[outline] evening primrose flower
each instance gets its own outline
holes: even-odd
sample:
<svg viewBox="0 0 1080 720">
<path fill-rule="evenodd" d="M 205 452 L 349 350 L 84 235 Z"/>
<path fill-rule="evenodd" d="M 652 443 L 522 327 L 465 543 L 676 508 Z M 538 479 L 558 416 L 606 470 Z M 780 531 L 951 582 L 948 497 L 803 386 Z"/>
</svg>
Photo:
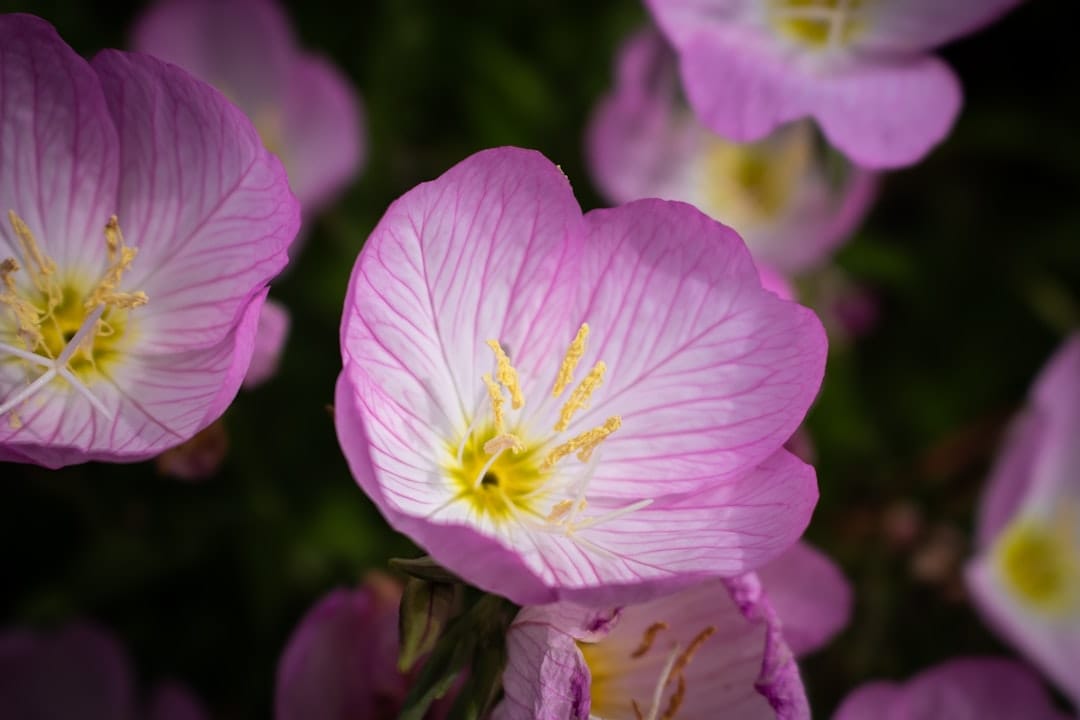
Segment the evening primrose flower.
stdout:
<svg viewBox="0 0 1080 720">
<path fill-rule="evenodd" d="M 140 702 L 134 681 L 130 658 L 109 632 L 89 623 L 72 623 L 55 631 L 44 633 L 21 629 L 10 629 L 0 634 L 0 706 L 4 711 L 4 717 L 19 720 L 27 718 L 89 718 L 104 720 L 202 720 L 210 716 L 189 690 L 175 682 L 160 682 L 145 702 Z"/>
<path fill-rule="evenodd" d="M 849 619 L 851 591 L 845 579 L 825 556 L 801 543 L 776 561 L 768 579 L 752 573 L 733 580 L 713 580 L 664 598 L 615 610 L 595 610 L 564 603 L 522 609 L 508 632 L 508 664 L 504 676 L 505 698 L 493 715 L 496 720 L 551 718 L 610 720 L 748 718 L 809 718 L 809 709 L 794 657 L 820 648 Z M 773 595 L 784 597 L 779 605 Z"/>
<path fill-rule="evenodd" d="M 283 267 L 299 221 L 298 211 L 279 161 L 263 149 L 249 121 L 212 89 L 174 67 L 145 56 L 105 51 L 88 63 L 75 54 L 46 22 L 28 15 L 0 15 L 0 332 L 0 460 L 31 462 L 53 467 L 89 460 L 127 461 L 148 458 L 184 441 L 218 417 L 231 402 L 248 367 L 267 282 Z"/>
<path fill-rule="evenodd" d="M 813 313 L 762 288 L 749 252 L 735 233 L 686 204 L 651 200 L 582 215 L 565 176 L 541 154 L 511 147 L 476 153 L 437 179 L 412 189 L 390 207 L 364 246 L 351 279 L 340 333 L 344 367 L 337 384 L 335 411 L 338 436 L 353 474 L 392 525 L 465 580 L 525 605 L 570 598 L 583 602 L 631 602 L 717 575 L 735 575 L 774 558 L 800 536 L 817 498 L 813 470 L 782 449 L 818 391 L 827 342 Z"/>
<path fill-rule="evenodd" d="M 739 142 L 759 141 L 783 123 L 809 116 L 815 118 L 830 142 L 862 166 L 880 168 L 914 164 L 947 135 L 961 107 L 961 87 L 952 69 L 928 51 L 989 23 L 1018 4 L 1021 0 L 965 0 L 900 2 L 892 0 L 646 0 L 652 14 L 679 54 L 681 79 L 691 106 L 704 124 L 727 139 Z"/>
<path fill-rule="evenodd" d="M 984 493 L 977 530 L 977 554 L 965 571 L 974 602 L 993 627 L 1048 676 L 1080 707 L 1080 574 L 1080 332 L 1071 336 L 1045 367 L 1031 392 L 1028 409 L 1015 422 Z"/>
<path fill-rule="evenodd" d="M 334 201 L 361 169 L 365 154 L 363 116 L 359 97 L 348 79 L 327 59 L 299 48 L 287 18 L 274 0 L 158 0 L 134 26 L 133 48 L 177 64 L 218 88 L 250 116 L 268 149 L 277 154 L 287 169 L 289 182 L 308 219 Z"/>
<path fill-rule="evenodd" d="M 1054 708 L 1048 695 L 1036 676 L 1029 668 L 1012 660 L 983 657 L 971 657 L 952 660 L 924 671 L 904 683 L 876 681 L 860 686 L 846 698 L 833 716 L 833 720 L 943 720 L 947 718 L 977 718 L 981 720 L 1064 720 L 1067 716 Z"/>
<path fill-rule="evenodd" d="M 630 37 L 618 53 L 614 91 L 600 102 L 592 118 L 587 135 L 588 160 L 597 185 L 609 200 L 619 204 L 647 196 L 686 201 L 740 231 L 756 260 L 789 276 L 818 266 L 852 234 L 871 206 L 877 179 L 874 173 L 847 165 L 840 156 L 827 157 L 809 121 L 779 128 L 767 138 L 753 144 L 737 144 L 708 131 L 684 105 L 678 86 L 676 55 L 657 32 L 645 29 Z"/>
</svg>

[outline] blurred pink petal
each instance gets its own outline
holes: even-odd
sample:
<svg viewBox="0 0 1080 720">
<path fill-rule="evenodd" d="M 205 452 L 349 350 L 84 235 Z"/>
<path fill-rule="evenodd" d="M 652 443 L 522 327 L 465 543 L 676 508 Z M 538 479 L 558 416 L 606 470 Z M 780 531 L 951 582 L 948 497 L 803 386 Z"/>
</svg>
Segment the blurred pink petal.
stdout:
<svg viewBox="0 0 1080 720">
<path fill-rule="evenodd" d="M 132 36 L 134 48 L 179 65 L 218 88 L 247 113 L 258 129 L 266 146 L 279 155 L 288 172 L 290 184 L 309 219 L 334 200 L 358 173 L 364 160 L 364 124 L 359 98 L 347 78 L 325 59 L 299 49 L 287 17 L 275 0 L 160 0 L 141 17 Z"/>
<path fill-rule="evenodd" d="M 938 665 L 915 676 L 905 683 L 874 682 L 861 686 L 846 698 L 834 716 L 834 720 L 936 720 L 968 718 L 982 720 L 1064 720 L 1066 716 L 1054 709 L 1048 694 L 1028 668 L 1011 660 L 988 658 L 961 658 Z"/>
<path fill-rule="evenodd" d="M 784 639 L 796 655 L 812 653 L 828 644 L 850 621 L 853 602 L 852 588 L 840 570 L 828 556 L 804 542 L 798 542 L 778 558 L 761 568 L 757 573 L 773 607 L 781 620 Z"/>
<path fill-rule="evenodd" d="M 249 390 L 261 385 L 275 375 L 287 340 L 290 326 L 290 315 L 284 305 L 272 300 L 267 300 L 260 313 L 251 362 L 243 382 L 244 389 Z"/>
</svg>

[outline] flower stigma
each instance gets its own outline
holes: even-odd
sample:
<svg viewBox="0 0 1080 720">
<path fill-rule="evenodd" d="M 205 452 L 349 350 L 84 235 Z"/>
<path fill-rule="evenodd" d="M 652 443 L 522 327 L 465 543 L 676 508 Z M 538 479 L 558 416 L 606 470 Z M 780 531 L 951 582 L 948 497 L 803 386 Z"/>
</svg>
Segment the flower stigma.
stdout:
<svg viewBox="0 0 1080 720">
<path fill-rule="evenodd" d="M 8 219 L 17 242 L 19 256 L 0 259 L 0 365 L 11 363 L 21 366 L 25 385 L 0 401 L 0 415 L 9 414 L 9 423 L 14 429 L 22 425 L 16 410 L 46 386 L 54 382 L 65 384 L 86 398 L 96 410 L 111 418 L 111 413 L 89 387 L 106 376 L 109 366 L 117 362 L 132 340 L 129 312 L 148 303 L 145 292 L 124 292 L 119 289 L 124 273 L 130 269 L 138 250 L 126 245 L 116 215 L 110 218 L 104 229 L 108 263 L 105 271 L 96 282 L 87 282 L 86 278 L 71 272 L 61 275 L 56 262 L 44 252 L 26 223 L 13 211 L 8 211 Z"/>
<path fill-rule="evenodd" d="M 512 521 L 522 523 L 533 529 L 561 533 L 598 552 L 607 552 L 581 537 L 574 537 L 574 533 L 646 507 L 652 500 L 642 500 L 600 515 L 581 518 L 588 505 L 585 495 L 598 461 L 597 448 L 622 425 L 621 416 L 613 415 L 597 426 L 571 429 L 579 412 L 588 407 L 589 401 L 603 383 L 607 365 L 598 360 L 573 388 L 574 375 L 585 352 L 590 327 L 583 323 L 568 347 L 554 379 L 551 398 L 566 397 L 550 431 L 538 437 L 524 427 L 520 415 L 527 401 L 517 369 L 498 340 L 486 341 L 494 356 L 494 372 L 482 374 L 487 399 L 479 416 L 471 421 L 462 435 L 447 444 L 448 459 L 443 466 L 453 494 L 449 501 L 438 507 L 431 516 L 457 502 L 467 503 L 470 512 L 497 525 Z M 586 466 L 573 472 L 565 471 L 571 455 Z"/>
<path fill-rule="evenodd" d="M 846 47 L 865 26 L 861 16 L 865 0 L 769 0 L 768 18 L 774 29 L 787 38 L 801 45 L 817 50 L 831 50 Z"/>
</svg>

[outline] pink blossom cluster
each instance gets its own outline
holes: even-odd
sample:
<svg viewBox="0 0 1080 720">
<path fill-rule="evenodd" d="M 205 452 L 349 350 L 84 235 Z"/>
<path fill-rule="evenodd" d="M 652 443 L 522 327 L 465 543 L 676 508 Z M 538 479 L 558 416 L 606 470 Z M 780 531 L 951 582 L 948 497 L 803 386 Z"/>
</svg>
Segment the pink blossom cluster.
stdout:
<svg viewBox="0 0 1080 720">
<path fill-rule="evenodd" d="M 583 212 L 563 170 L 538 152 L 509 146 L 480 151 L 393 201 L 360 250 L 345 295 L 332 420 L 351 474 L 386 520 L 457 581 L 515 603 L 492 719 L 810 718 L 810 706 L 797 661 L 829 643 L 848 623 L 856 599 L 837 565 L 802 539 L 819 497 L 816 471 L 790 450 L 824 379 L 828 343 L 821 318 L 796 301 L 789 278 L 820 267 L 868 213 L 882 169 L 914 163 L 946 136 L 961 106 L 957 77 L 928 51 L 1005 13 L 1015 0 L 768 0 L 648 0 L 659 30 L 634 35 L 619 53 L 614 90 L 597 108 L 586 138 L 596 184 L 617 206 Z M 136 26 L 133 53 L 105 50 L 87 62 L 33 15 L 0 15 L 0 265 L 0 460 L 54 468 L 89 461 L 131 462 L 157 458 L 160 471 L 193 480 L 213 473 L 228 447 L 220 419 L 241 387 L 254 387 L 275 375 L 289 325 L 287 310 L 266 297 L 300 229 L 342 192 L 363 161 L 360 101 L 337 69 L 299 48 L 279 7 L 263 0 L 162 0 Z M 1073 334 L 1044 370 L 1007 439 L 985 493 L 965 582 L 986 621 L 1077 706 L 1080 698 L 1080 338 Z M 274 707 L 278 720 L 391 718 L 406 707 L 417 674 L 397 664 L 400 586 L 378 577 L 326 595 L 301 619 L 279 659 Z M 100 628 L 77 623 L 49 633 L 12 630 L 0 635 L 0 709 L 20 717 L 93 717 L 198 720 L 208 714 L 186 689 L 171 683 L 140 699 L 125 652 Z M 950 659 L 903 682 L 875 681 L 854 690 L 835 718 L 1062 718 L 1033 669 L 1013 659 L 970 657 Z M 818 132 L 850 159 L 833 175 Z"/>
</svg>

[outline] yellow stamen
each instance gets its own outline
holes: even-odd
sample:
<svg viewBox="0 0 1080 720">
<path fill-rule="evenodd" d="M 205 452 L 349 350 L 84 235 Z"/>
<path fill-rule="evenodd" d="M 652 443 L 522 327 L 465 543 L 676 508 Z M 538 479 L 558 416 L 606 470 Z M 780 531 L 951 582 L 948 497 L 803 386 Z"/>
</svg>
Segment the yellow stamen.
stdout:
<svg viewBox="0 0 1080 720">
<path fill-rule="evenodd" d="M 18 294 L 13 275 L 20 270 L 20 264 L 13 258 L 8 258 L 0 262 L 0 280 L 3 286 L 0 290 L 0 305 L 5 305 L 13 312 L 19 332 L 23 337 L 28 349 L 32 351 L 45 343 L 40 327 L 41 319 L 41 312 L 36 306 Z"/>
<path fill-rule="evenodd" d="M 126 309 L 133 309 L 148 303 L 148 297 L 143 291 L 131 292 L 121 292 L 117 290 L 124 272 L 129 269 L 138 252 L 137 248 L 126 247 L 119 225 L 117 217 L 112 215 L 105 227 L 105 234 L 109 263 L 109 267 L 104 276 L 86 298 L 84 305 L 87 310 L 103 305 Z"/>
<path fill-rule="evenodd" d="M 549 469 L 564 457 L 576 452 L 579 459 L 584 462 L 588 461 L 596 447 L 607 437 L 617 430 L 621 425 L 621 416 L 612 416 L 607 419 L 603 425 L 581 433 L 568 441 L 554 448 L 541 463 L 541 469 Z"/>
<path fill-rule="evenodd" d="M 631 653 L 631 657 L 636 659 L 641 657 L 648 653 L 652 646 L 658 633 L 669 628 L 668 624 L 662 621 L 651 624 L 645 631 L 641 642 L 637 648 Z"/>
<path fill-rule="evenodd" d="M 56 263 L 41 250 L 29 228 L 25 223 L 13 210 L 9 210 L 8 217 L 14 231 L 20 242 L 28 266 L 27 271 L 37 289 L 48 296 L 50 310 L 60 302 L 60 291 L 50 277 L 56 273 Z"/>
<path fill-rule="evenodd" d="M 496 356 L 497 364 L 497 379 L 511 394 L 512 409 L 519 409 L 525 404 L 516 369 L 512 365 L 509 358 L 497 340 L 492 339 L 487 341 L 488 346 L 492 349 Z"/>
<path fill-rule="evenodd" d="M 672 671 L 672 676 L 681 675 L 682 672 L 705 641 L 715 633 L 717 629 L 715 626 L 709 626 L 704 629 L 693 639 L 688 647 L 679 657 L 675 662 Z"/>
<path fill-rule="evenodd" d="M 670 698 L 669 703 L 663 714 L 660 716 L 660 720 L 672 720 L 674 719 L 684 700 L 686 692 L 686 684 L 684 676 L 681 673 L 678 677 L 677 689 Z"/>
<path fill-rule="evenodd" d="M 574 508 L 575 501 L 570 499 L 564 499 L 554 505 L 550 513 L 546 516 L 545 521 L 551 523 L 558 523 L 567 517 Z M 583 510 L 587 507 L 586 500 L 582 499 L 577 502 L 578 511 Z"/>
<path fill-rule="evenodd" d="M 501 432 L 503 427 L 504 415 L 503 406 L 505 402 L 500 388 L 495 382 L 490 374 L 486 373 L 481 378 L 486 385 L 494 416 L 494 424 L 497 432 Z"/>
<path fill-rule="evenodd" d="M 586 340 L 589 333 L 589 325 L 583 322 L 566 353 L 559 371 L 554 387 L 552 397 L 558 398 L 572 380 L 573 372 L 584 353 Z"/>
<path fill-rule="evenodd" d="M 483 448 L 484 452 L 489 455 L 493 455 L 507 449 L 516 454 L 525 450 L 525 444 L 516 436 L 510 433 L 507 433 L 496 436 L 484 443 Z"/>
<path fill-rule="evenodd" d="M 602 361 L 598 361 L 589 373 L 574 390 L 560 411 L 560 418 L 553 428 L 559 432 L 566 430 L 574 413 L 586 407 L 589 399 L 593 393 L 601 384 L 606 370 L 606 364 Z"/>
</svg>

